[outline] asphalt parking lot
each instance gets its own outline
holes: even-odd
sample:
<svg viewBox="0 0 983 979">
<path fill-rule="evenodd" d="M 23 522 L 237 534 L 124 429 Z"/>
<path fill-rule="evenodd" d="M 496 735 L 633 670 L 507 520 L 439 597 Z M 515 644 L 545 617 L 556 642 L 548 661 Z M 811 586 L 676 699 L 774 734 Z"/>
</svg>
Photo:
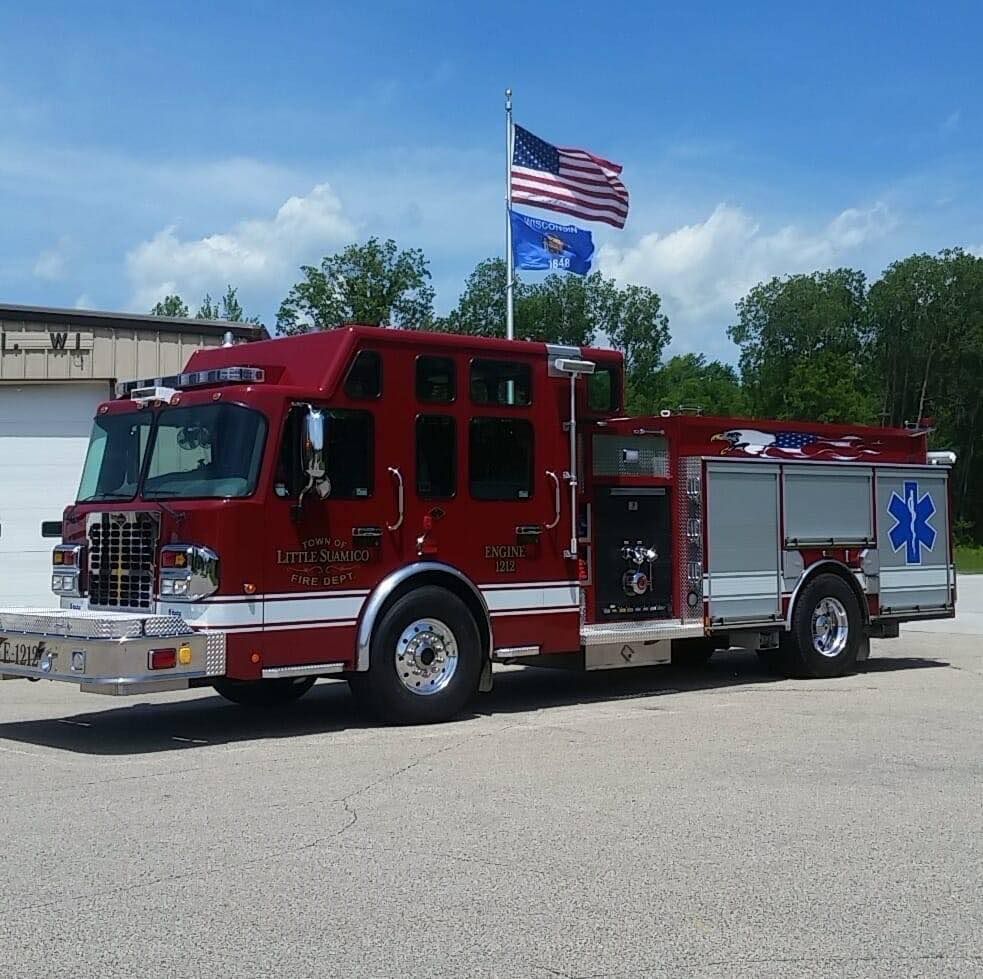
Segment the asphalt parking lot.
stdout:
<svg viewBox="0 0 983 979">
<path fill-rule="evenodd" d="M 550 977 L 651 976 L 983 976 L 983 577 L 965 585 L 961 618 L 876 645 L 866 671 L 833 681 L 776 680 L 761 669 L 754 655 L 732 650 L 698 673 L 665 668 L 587 676 L 545 671 L 506 670 L 472 716 L 438 728 L 392 729 L 367 725 L 355 713 L 345 684 L 324 682 L 286 713 L 256 716 L 203 691 L 119 701 L 83 695 L 70 686 L 13 682 L 0 685 L 0 976 Z"/>
</svg>

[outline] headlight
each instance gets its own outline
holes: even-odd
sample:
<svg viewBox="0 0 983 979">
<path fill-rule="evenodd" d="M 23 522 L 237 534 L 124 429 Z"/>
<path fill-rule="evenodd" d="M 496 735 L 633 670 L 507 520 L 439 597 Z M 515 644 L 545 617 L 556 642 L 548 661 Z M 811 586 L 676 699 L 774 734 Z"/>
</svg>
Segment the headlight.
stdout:
<svg viewBox="0 0 983 979">
<path fill-rule="evenodd" d="M 160 579 L 159 598 L 181 601 L 196 601 L 214 594 L 219 586 L 219 557 L 210 549 L 200 545 L 167 545 L 160 550 Z"/>
<path fill-rule="evenodd" d="M 53 570 L 51 582 L 52 591 L 58 595 L 70 597 L 79 597 L 83 596 L 84 557 L 85 553 L 84 544 L 60 544 L 55 547 L 52 554 L 52 564 Z"/>
</svg>

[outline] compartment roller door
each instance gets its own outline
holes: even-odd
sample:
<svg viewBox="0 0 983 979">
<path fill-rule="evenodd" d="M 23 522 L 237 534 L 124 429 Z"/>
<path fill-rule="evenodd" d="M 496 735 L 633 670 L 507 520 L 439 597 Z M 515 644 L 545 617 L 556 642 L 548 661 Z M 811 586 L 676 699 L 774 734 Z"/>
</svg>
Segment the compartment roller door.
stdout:
<svg viewBox="0 0 983 979">
<path fill-rule="evenodd" d="M 709 612 L 712 620 L 727 623 L 773 621 L 781 618 L 781 600 L 778 467 L 762 464 L 709 463 L 707 467 L 707 551 Z"/>
<path fill-rule="evenodd" d="M 56 384 L 46 383 L 20 386 L 0 385 L 0 604 L 7 606 L 48 606 L 59 604 L 50 589 L 51 551 L 57 539 L 41 537 L 42 521 L 60 521 L 65 507 L 75 498 L 92 422 L 97 406 L 111 395 L 107 381 Z"/>
<path fill-rule="evenodd" d="M 880 605 L 883 615 L 951 608 L 951 589 L 955 579 L 949 545 L 948 470 L 931 468 L 909 469 L 884 469 L 877 470 L 876 485 L 878 554 L 880 567 Z"/>
</svg>

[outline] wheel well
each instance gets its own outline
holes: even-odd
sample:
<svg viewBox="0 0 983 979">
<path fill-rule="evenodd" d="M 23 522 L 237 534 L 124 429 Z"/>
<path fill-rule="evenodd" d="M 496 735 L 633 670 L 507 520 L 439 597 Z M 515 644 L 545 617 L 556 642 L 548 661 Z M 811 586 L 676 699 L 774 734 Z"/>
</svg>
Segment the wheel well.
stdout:
<svg viewBox="0 0 983 979">
<path fill-rule="evenodd" d="M 373 596 L 367 601 L 358 633 L 357 669 L 363 670 L 368 668 L 367 656 L 372 630 L 391 605 L 412 590 L 425 585 L 441 587 L 458 597 L 470 611 L 478 629 L 484 655 L 490 658 L 492 647 L 492 636 L 488 610 L 476 586 L 454 569 L 431 565 L 422 567 L 397 582 L 392 588 L 387 590 L 381 602 L 373 603 Z"/>
<path fill-rule="evenodd" d="M 844 580 L 851 588 L 858 602 L 863 622 L 866 626 L 870 620 L 869 607 L 866 596 L 853 574 L 847 566 L 836 560 L 827 559 L 810 566 L 803 574 L 796 585 L 791 598 L 785 627 L 790 628 L 792 618 L 799 593 L 804 586 L 819 574 L 832 574 Z"/>
</svg>

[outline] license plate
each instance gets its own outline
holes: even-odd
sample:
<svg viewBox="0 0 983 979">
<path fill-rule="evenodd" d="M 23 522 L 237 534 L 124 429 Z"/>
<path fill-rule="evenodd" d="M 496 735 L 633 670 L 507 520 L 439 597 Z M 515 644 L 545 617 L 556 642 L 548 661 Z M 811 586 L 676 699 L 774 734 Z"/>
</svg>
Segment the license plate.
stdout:
<svg viewBox="0 0 983 979">
<path fill-rule="evenodd" d="M 34 642 L 21 640 L 0 636 L 0 663 L 30 667 L 38 667 L 41 656 L 46 652 L 44 640 Z"/>
</svg>

